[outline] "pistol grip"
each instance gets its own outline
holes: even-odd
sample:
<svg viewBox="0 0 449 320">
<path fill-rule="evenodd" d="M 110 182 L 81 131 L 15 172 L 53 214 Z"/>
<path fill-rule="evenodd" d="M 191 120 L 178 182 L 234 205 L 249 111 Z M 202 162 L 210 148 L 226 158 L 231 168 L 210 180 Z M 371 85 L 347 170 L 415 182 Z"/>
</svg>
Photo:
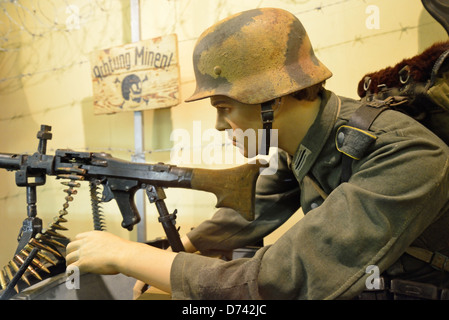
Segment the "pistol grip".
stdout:
<svg viewBox="0 0 449 320">
<path fill-rule="evenodd" d="M 125 228 L 131 231 L 134 225 L 140 222 L 141 218 L 138 211 L 133 199 L 134 199 L 134 193 L 130 194 L 129 192 L 113 191 L 115 198 L 123 218 L 123 220 L 121 224 L 123 228 Z"/>
<path fill-rule="evenodd" d="M 122 216 L 123 220 L 121 224 L 123 228 L 125 228 L 131 231 L 134 225 L 140 222 L 141 218 L 134 202 L 134 196 L 139 187 L 138 181 L 127 180 L 113 179 L 108 180 L 108 186 L 114 197 L 116 201 Z"/>
</svg>

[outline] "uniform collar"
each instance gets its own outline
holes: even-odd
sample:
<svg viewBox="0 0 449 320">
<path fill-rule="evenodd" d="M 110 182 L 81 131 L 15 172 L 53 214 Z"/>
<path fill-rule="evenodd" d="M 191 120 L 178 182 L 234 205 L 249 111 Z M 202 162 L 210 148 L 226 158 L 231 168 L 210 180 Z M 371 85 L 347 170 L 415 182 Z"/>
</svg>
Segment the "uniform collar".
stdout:
<svg viewBox="0 0 449 320">
<path fill-rule="evenodd" d="M 322 95 L 322 99 L 319 112 L 314 122 L 301 143 L 298 147 L 292 159 L 291 168 L 297 180 L 300 182 L 308 172 L 316 160 L 319 154 L 330 135 L 333 129 L 340 110 L 340 106 L 341 102 L 337 95 L 336 95 L 330 91 L 325 90 Z"/>
</svg>

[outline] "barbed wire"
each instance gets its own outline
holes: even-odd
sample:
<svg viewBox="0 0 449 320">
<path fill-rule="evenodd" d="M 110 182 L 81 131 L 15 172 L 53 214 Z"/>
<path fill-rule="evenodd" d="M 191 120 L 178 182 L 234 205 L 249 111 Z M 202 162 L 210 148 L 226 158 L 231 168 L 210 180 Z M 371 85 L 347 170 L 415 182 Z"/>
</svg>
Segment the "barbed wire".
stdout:
<svg viewBox="0 0 449 320">
<path fill-rule="evenodd" d="M 0 20 L 0 28 L 3 32 L 0 38 L 0 51 L 6 52 L 11 51 L 15 51 L 23 49 L 23 34 L 27 35 L 32 39 L 43 38 L 47 33 L 58 32 L 69 32 L 78 29 L 81 23 L 87 24 L 97 18 L 92 16 L 92 12 L 97 12 L 94 7 L 98 8 L 100 13 L 106 13 L 111 10 L 111 1 L 101 0 L 95 0 L 87 2 L 81 9 L 78 5 L 73 5 L 67 0 L 60 0 L 65 6 L 58 6 L 52 1 L 41 1 L 37 0 L 31 1 L 27 1 L 26 4 L 16 0 L 0 0 L 0 9 L 7 19 Z M 16 47 L 10 41 L 15 38 L 18 33 L 21 40 L 20 47 Z M 64 21 L 60 21 L 61 14 L 66 14 L 68 15 Z M 48 11 L 53 11 L 50 18 Z M 109 4 L 109 8 L 105 7 Z"/>
<path fill-rule="evenodd" d="M 0 93 L 9 93 L 21 88 L 27 83 L 33 84 L 57 71 L 62 71 L 75 66 L 85 64 L 92 48 L 85 45 L 89 40 L 99 46 L 106 42 L 110 43 L 110 39 L 99 41 L 91 41 L 100 39 L 105 28 L 118 28 L 117 23 L 111 23 L 112 15 L 123 8 L 117 5 L 118 1 L 97 0 L 85 2 L 80 5 L 75 5 L 67 0 L 56 0 L 41 1 L 37 0 L 21 1 L 12 1 L 0 0 L 0 13 L 2 17 L 0 25 L 0 68 L 2 75 L 0 79 Z M 97 28 L 96 32 L 77 32 L 84 28 L 88 29 L 94 26 Z M 55 65 L 55 67 L 42 69 L 43 65 Z M 99 26 L 98 21 L 104 22 Z"/>
<path fill-rule="evenodd" d="M 354 0 L 340 0 L 338 1 L 324 5 L 323 4 L 321 1 L 320 4 L 309 9 L 304 10 L 296 12 L 293 12 L 295 15 L 300 16 L 300 15 L 316 11 L 320 12 L 324 11 L 324 9 L 340 5 L 347 3 Z M 305 1 L 306 4 L 309 1 Z M 365 2 L 365 0 L 362 1 Z"/>
<path fill-rule="evenodd" d="M 90 1 L 84 7 L 80 8 L 69 3 L 68 0 L 62 0 L 66 7 L 60 6 L 58 9 L 56 4 L 51 5 L 51 1 L 41 1 L 37 0 L 26 2 L 30 6 L 26 6 L 18 1 L 0 0 L 0 11 L 3 11 L 7 19 L 0 20 L 0 28 L 2 36 L 0 38 L 0 52 L 9 53 L 16 53 L 29 47 L 32 47 L 34 42 L 45 37 L 48 33 L 55 32 L 67 36 L 71 33 L 81 28 L 81 25 L 87 28 L 89 24 L 97 19 L 106 19 L 105 25 L 107 24 L 108 13 L 111 9 L 111 1 L 101 0 Z M 88 63 L 88 59 L 84 57 L 82 59 L 57 66 L 53 68 L 48 68 L 41 70 L 36 70 L 0 78 L 0 86 L 3 83 L 22 79 L 53 72 L 60 71 Z M 307 9 L 295 12 L 296 16 L 316 11 L 322 11 L 330 7 L 341 5 L 354 0 L 340 0 L 331 3 L 323 4 Z M 170 26 L 171 33 L 176 29 L 176 24 L 181 25 L 187 21 L 182 20 L 183 14 L 187 9 L 190 4 L 189 0 L 179 11 L 179 21 L 175 21 L 175 25 Z M 216 21 L 225 7 L 225 1 L 221 0 L 217 3 Z M 42 8 L 42 3 L 46 3 L 46 9 L 49 7 L 53 9 L 53 17 L 49 17 L 47 11 Z M 178 42 L 196 41 L 197 37 L 182 39 Z M 85 48 L 85 52 L 79 52 L 85 56 L 89 54 L 91 48 Z M 99 12 L 104 15 L 100 17 L 94 15 L 93 12 Z M 82 50 L 84 46 L 76 45 L 77 50 Z M 61 15 L 65 15 L 65 20 L 61 22 Z M 21 39 L 20 42 L 14 42 L 16 38 Z M 23 34 L 27 35 L 29 39 L 24 39 Z M 301 5 L 310 1 L 304 1 L 300 3 Z M 65 41 L 69 44 L 72 38 Z M 261 6 L 262 2 L 261 0 L 257 6 Z M 93 10 L 96 8 L 100 10 Z"/>
<path fill-rule="evenodd" d="M 376 38 L 393 34 L 399 34 L 399 38 L 401 38 L 403 34 L 408 32 L 410 30 L 416 29 L 437 23 L 432 21 L 430 22 L 426 22 L 418 25 L 412 26 L 402 26 L 400 23 L 398 28 L 382 32 L 379 32 L 364 36 L 356 35 L 351 39 L 333 44 L 328 45 L 324 46 L 318 46 L 314 47 L 314 51 L 317 52 L 345 45 L 361 43 L 365 40 Z"/>
</svg>

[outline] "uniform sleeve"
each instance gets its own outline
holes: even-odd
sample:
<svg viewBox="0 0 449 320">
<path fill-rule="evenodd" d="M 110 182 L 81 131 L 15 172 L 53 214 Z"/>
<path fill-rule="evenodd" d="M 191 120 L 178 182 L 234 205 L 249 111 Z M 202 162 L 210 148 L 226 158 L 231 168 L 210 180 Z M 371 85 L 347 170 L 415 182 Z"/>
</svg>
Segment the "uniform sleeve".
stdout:
<svg viewBox="0 0 449 320">
<path fill-rule="evenodd" d="M 256 186 L 255 215 L 254 221 L 248 221 L 242 217 L 239 213 L 232 209 L 228 208 L 222 208 L 218 210 L 210 220 L 205 221 L 191 231 L 187 235 L 192 243 L 199 251 L 203 252 L 226 251 L 243 247 L 247 245 L 252 245 L 273 231 L 286 221 L 291 215 L 297 211 L 300 205 L 299 186 L 294 176 L 288 167 L 286 156 L 285 152 L 280 152 L 278 166 L 276 174 L 259 176 Z"/>
<path fill-rule="evenodd" d="M 368 156 L 354 165 L 353 175 L 349 181 L 340 185 L 333 190 L 321 206 L 309 212 L 272 245 L 259 250 L 253 258 L 243 258 L 228 262 L 184 253 L 177 256 L 173 264 L 171 274 L 173 298 L 178 299 L 327 299 L 351 298 L 365 288 L 365 282 L 368 276 L 366 272 L 368 266 L 375 265 L 381 273 L 400 257 L 408 246 L 437 218 L 447 204 L 448 184 L 448 151 L 440 147 L 434 138 L 419 138 L 421 129 L 415 126 L 409 130 L 387 133 L 378 139 L 375 150 Z"/>
</svg>

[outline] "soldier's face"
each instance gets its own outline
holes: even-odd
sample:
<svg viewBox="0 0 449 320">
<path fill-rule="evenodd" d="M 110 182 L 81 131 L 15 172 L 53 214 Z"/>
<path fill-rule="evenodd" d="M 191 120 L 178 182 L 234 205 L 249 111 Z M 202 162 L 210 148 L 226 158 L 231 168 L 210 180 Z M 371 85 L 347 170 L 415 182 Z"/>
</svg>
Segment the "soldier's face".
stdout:
<svg viewBox="0 0 449 320">
<path fill-rule="evenodd" d="M 252 157 L 258 154 L 259 129 L 262 129 L 262 122 L 260 113 L 261 109 L 261 105 L 254 105 L 244 104 L 224 96 L 215 96 L 211 98 L 211 105 L 217 109 L 217 116 L 215 128 L 220 131 L 227 131 L 228 135 L 232 142 L 240 151 L 245 157 Z"/>
</svg>

